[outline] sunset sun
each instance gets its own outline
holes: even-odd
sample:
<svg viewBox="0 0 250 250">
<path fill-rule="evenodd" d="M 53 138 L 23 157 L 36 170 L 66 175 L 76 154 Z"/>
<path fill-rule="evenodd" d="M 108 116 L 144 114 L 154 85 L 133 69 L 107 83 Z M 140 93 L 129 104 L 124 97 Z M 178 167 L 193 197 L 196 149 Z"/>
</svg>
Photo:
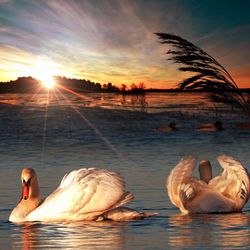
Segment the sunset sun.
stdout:
<svg viewBox="0 0 250 250">
<path fill-rule="evenodd" d="M 54 88 L 56 84 L 55 82 L 54 75 L 55 75 L 57 70 L 56 70 L 54 66 L 50 61 L 46 60 L 37 60 L 36 65 L 34 69 L 34 77 L 40 81 L 43 86 L 49 90 Z"/>
<path fill-rule="evenodd" d="M 49 89 L 53 89 L 55 86 L 55 81 L 53 76 L 51 75 L 44 75 L 40 77 L 39 76 L 39 80 L 40 80 L 42 85 L 46 88 Z"/>
</svg>

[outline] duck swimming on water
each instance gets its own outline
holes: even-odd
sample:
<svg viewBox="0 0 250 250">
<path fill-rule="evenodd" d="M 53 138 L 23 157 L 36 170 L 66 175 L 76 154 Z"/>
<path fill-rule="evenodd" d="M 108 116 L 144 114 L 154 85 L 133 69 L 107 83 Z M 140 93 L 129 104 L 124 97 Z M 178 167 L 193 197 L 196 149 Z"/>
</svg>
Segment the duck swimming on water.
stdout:
<svg viewBox="0 0 250 250">
<path fill-rule="evenodd" d="M 176 124 L 175 122 L 171 122 L 167 125 L 161 125 L 157 128 L 156 129 L 157 132 L 167 132 L 178 131 L 178 127 L 177 129 Z"/>
<path fill-rule="evenodd" d="M 205 123 L 201 125 L 201 126 L 197 128 L 198 131 L 209 132 L 214 132 L 221 131 L 225 130 L 221 121 L 217 121 L 213 123 Z"/>
</svg>

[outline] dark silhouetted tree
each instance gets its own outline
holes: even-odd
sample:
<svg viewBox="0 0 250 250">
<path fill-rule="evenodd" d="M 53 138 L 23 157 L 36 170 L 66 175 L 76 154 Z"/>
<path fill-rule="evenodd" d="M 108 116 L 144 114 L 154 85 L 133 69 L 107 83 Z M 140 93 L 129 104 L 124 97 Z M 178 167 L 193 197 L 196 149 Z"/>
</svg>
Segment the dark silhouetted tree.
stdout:
<svg viewBox="0 0 250 250">
<path fill-rule="evenodd" d="M 145 86 L 144 82 L 140 82 L 138 85 L 138 88 L 141 90 L 145 90 L 146 87 Z"/>
<path fill-rule="evenodd" d="M 122 84 L 120 89 L 121 91 L 121 92 L 125 93 L 127 89 L 127 85 L 126 84 Z"/>
<path fill-rule="evenodd" d="M 216 60 L 210 55 L 192 43 L 176 35 L 165 33 L 155 33 L 159 38 L 161 44 L 168 44 L 172 46 L 173 50 L 170 49 L 167 53 L 170 57 L 169 60 L 171 60 L 178 64 L 183 64 L 178 70 L 193 73 L 192 76 L 184 80 L 178 85 L 181 90 L 202 90 L 210 92 L 210 99 L 215 102 L 218 102 L 230 105 L 242 111 L 246 114 L 250 116 L 250 96 L 245 97 L 227 70 Z"/>
</svg>

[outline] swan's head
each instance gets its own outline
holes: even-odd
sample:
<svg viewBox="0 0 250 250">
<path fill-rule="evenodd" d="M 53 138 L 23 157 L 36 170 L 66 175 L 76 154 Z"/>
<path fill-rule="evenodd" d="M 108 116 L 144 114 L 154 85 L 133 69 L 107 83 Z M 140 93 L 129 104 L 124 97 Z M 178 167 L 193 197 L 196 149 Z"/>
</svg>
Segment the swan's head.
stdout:
<svg viewBox="0 0 250 250">
<path fill-rule="evenodd" d="M 207 183 L 207 185 L 212 178 L 212 167 L 209 161 L 207 160 L 201 160 L 199 164 L 200 179 Z"/>
<path fill-rule="evenodd" d="M 27 200 L 29 197 L 31 193 L 31 187 L 37 184 L 37 179 L 35 171 L 31 168 L 24 168 L 22 171 L 21 175 L 22 187 L 23 190 L 22 195 L 22 199 Z"/>
</svg>

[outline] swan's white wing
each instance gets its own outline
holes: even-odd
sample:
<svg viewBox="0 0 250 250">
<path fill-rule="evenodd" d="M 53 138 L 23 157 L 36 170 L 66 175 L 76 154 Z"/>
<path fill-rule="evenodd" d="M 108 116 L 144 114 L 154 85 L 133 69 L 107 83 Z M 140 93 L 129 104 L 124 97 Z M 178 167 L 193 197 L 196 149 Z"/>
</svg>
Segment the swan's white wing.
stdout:
<svg viewBox="0 0 250 250">
<path fill-rule="evenodd" d="M 217 158 L 221 166 L 224 170 L 222 174 L 212 179 L 209 183 L 209 187 L 210 187 L 219 192 L 226 197 L 231 199 L 235 202 L 235 206 L 236 206 L 235 210 L 241 210 L 249 198 L 250 188 L 250 184 L 249 175 L 247 169 L 242 165 L 240 161 L 230 156 L 222 155 Z"/>
<path fill-rule="evenodd" d="M 195 157 L 191 156 L 187 156 L 183 158 L 179 161 L 179 162 L 170 173 L 170 174 L 167 179 L 166 185 L 169 197 L 172 203 L 177 207 L 183 212 L 187 212 L 186 208 L 185 207 L 185 202 L 189 199 L 190 199 L 195 195 L 193 187 L 193 182 L 200 182 L 194 178 L 191 178 L 191 176 L 192 172 L 195 167 L 196 160 Z"/>
<path fill-rule="evenodd" d="M 123 178 L 118 174 L 114 172 L 102 169 L 96 169 L 92 168 L 90 169 L 81 169 L 73 171 L 66 175 L 64 177 L 60 185 L 51 195 L 47 197 L 41 205 L 27 216 L 28 220 L 32 221 L 36 220 L 41 221 L 53 221 L 76 220 L 92 220 L 99 215 L 103 214 L 106 211 L 121 205 L 133 199 L 133 195 L 130 193 L 125 191 L 125 183 Z"/>
</svg>

